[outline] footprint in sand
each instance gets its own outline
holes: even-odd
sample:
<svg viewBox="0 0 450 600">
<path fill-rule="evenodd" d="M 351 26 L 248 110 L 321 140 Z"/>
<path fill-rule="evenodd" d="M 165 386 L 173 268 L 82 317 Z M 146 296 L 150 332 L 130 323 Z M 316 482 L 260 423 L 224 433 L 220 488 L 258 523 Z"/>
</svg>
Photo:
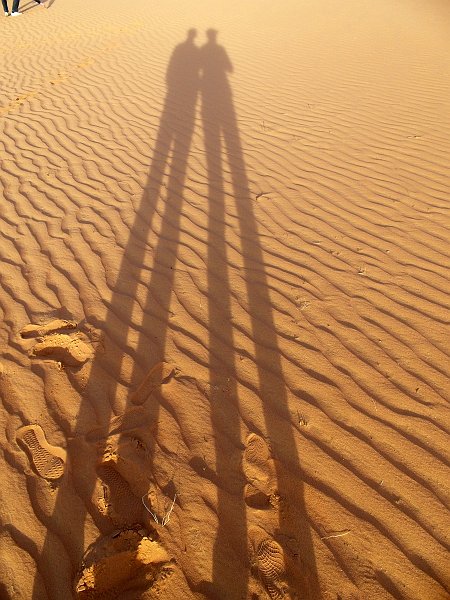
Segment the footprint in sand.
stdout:
<svg viewBox="0 0 450 600">
<path fill-rule="evenodd" d="M 33 357 L 47 357 L 60 362 L 65 365 L 75 367 L 80 367 L 92 357 L 94 353 L 93 348 L 80 338 L 71 336 L 66 334 L 52 334 L 35 344 L 30 354 Z"/>
<path fill-rule="evenodd" d="M 77 322 L 63 319 L 55 319 L 49 323 L 40 325 L 30 324 L 22 328 L 20 334 L 23 339 L 35 338 L 36 342 L 30 353 L 30 357 L 45 357 L 59 362 L 65 365 L 75 367 L 80 367 L 94 355 L 94 351 L 92 347 L 80 332 L 76 332 L 77 326 Z"/>
<path fill-rule="evenodd" d="M 160 362 L 150 369 L 141 384 L 131 397 L 131 402 L 136 405 L 140 405 L 144 403 L 154 390 L 166 383 L 175 375 L 175 366 L 165 362 Z"/>
<path fill-rule="evenodd" d="M 98 507 L 101 513 L 108 516 L 114 523 L 119 525 L 139 523 L 142 522 L 143 506 L 141 502 L 134 494 L 129 483 L 125 479 L 117 470 L 117 463 L 118 457 L 114 454 L 105 453 L 100 463 L 97 468 L 97 473 L 103 485 L 103 497 L 99 498 Z"/>
<path fill-rule="evenodd" d="M 243 460 L 243 469 L 248 483 L 245 487 L 245 500 L 248 506 L 252 508 L 265 509 L 271 508 L 276 502 L 277 497 L 276 490 L 276 480 L 274 464 L 271 458 L 269 448 L 264 439 L 255 433 L 252 433 L 247 437 Z"/>
<path fill-rule="evenodd" d="M 21 329 L 20 333 L 22 338 L 30 338 L 41 337 L 63 331 L 70 330 L 74 330 L 77 328 L 77 324 L 75 321 L 71 321 L 63 319 L 56 319 L 46 324 L 42 325 L 29 324 Z"/>
<path fill-rule="evenodd" d="M 54 481 L 60 479 L 64 473 L 66 457 L 66 453 L 62 448 L 51 446 L 46 439 L 42 428 L 38 425 L 29 425 L 20 428 L 17 432 L 16 438 L 20 445 L 26 450 L 37 473 L 43 478 L 50 481 Z"/>
<path fill-rule="evenodd" d="M 76 598 L 90 600 L 121 599 L 125 593 L 128 598 L 130 592 L 135 598 L 141 597 L 141 593 L 159 583 L 170 575 L 172 568 L 168 554 L 160 544 L 146 536 L 142 532 L 131 529 L 125 529 L 101 540 L 85 557 L 83 561 L 83 566 L 76 579 L 75 586 Z"/>
<path fill-rule="evenodd" d="M 258 577 L 266 590 L 271 600 L 280 600 L 286 597 L 287 587 L 284 581 L 285 567 L 284 555 L 281 547 L 276 541 L 269 537 L 265 531 L 257 526 L 249 528 L 250 552 L 252 560 L 252 567 L 256 570 Z"/>
</svg>

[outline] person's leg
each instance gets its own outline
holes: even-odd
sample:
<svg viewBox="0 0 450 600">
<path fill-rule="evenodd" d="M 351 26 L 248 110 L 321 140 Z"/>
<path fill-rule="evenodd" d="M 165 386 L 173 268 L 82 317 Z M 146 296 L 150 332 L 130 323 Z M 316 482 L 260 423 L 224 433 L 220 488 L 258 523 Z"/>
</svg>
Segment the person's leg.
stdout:
<svg viewBox="0 0 450 600">
<path fill-rule="evenodd" d="M 2 5 L 5 13 L 9 13 L 8 5 L 7 4 L 7 0 L 2 0 Z"/>
<path fill-rule="evenodd" d="M 19 4 L 20 0 L 14 0 L 12 10 L 13 13 L 15 13 L 19 11 Z"/>
</svg>

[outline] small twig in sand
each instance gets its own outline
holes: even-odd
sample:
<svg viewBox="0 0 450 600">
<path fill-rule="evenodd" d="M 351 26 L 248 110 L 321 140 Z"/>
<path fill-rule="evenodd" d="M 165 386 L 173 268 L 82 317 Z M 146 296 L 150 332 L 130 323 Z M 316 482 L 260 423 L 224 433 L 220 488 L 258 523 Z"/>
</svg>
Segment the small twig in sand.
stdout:
<svg viewBox="0 0 450 600">
<path fill-rule="evenodd" d="M 175 492 L 175 494 L 170 508 L 161 520 L 160 520 L 156 514 L 156 513 L 152 512 L 145 502 L 144 498 L 148 495 L 144 494 L 141 499 L 143 504 L 145 508 L 151 515 L 156 523 L 164 527 L 169 522 L 171 514 L 173 510 L 177 495 Z"/>
<path fill-rule="evenodd" d="M 339 533 L 331 534 L 325 536 L 321 536 L 320 540 L 321 539 L 324 540 L 326 539 L 342 537 L 349 534 L 351 531 L 349 530 L 344 531 Z"/>
</svg>

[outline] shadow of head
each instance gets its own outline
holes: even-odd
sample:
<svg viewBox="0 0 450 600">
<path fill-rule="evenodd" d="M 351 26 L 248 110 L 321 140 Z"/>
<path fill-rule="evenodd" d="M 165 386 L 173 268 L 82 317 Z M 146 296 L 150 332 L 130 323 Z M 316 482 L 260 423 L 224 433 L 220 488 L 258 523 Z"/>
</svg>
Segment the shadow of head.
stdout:
<svg viewBox="0 0 450 600">
<path fill-rule="evenodd" d="M 223 113 L 223 105 L 229 105 L 230 101 L 231 93 L 230 87 L 228 81 L 228 74 L 233 72 L 233 67 L 227 52 L 223 46 L 218 43 L 217 39 L 219 31 L 211 28 L 206 31 L 207 42 L 201 47 L 201 69 L 203 104 L 206 110 L 210 104 L 212 109 L 215 104 L 217 109 L 220 105 Z"/>
<path fill-rule="evenodd" d="M 170 59 L 166 75 L 167 88 L 169 93 L 174 93 L 180 96 L 185 96 L 188 100 L 190 95 L 195 94 L 198 87 L 198 80 L 200 67 L 199 50 L 195 43 L 197 32 L 196 28 L 192 28 L 187 31 L 186 39 L 175 47 Z"/>
<path fill-rule="evenodd" d="M 206 31 L 206 36 L 208 40 L 208 43 L 215 44 L 217 44 L 217 39 L 218 31 L 212 28 L 211 28 Z"/>
<path fill-rule="evenodd" d="M 193 44 L 198 32 L 197 31 L 195 28 L 190 28 L 187 33 L 187 37 L 186 42 Z"/>
</svg>

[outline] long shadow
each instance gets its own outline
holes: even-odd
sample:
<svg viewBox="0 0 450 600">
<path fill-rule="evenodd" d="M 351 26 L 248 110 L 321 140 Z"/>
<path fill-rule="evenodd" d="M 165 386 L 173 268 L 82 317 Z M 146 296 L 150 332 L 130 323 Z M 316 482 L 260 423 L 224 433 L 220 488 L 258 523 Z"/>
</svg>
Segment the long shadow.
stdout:
<svg viewBox="0 0 450 600">
<path fill-rule="evenodd" d="M 170 304 L 179 236 L 179 227 L 187 165 L 195 122 L 195 113 L 198 94 L 199 52 L 195 44 L 196 30 L 190 30 L 186 40 L 174 49 L 166 73 L 166 95 L 155 144 L 147 185 L 133 222 L 111 299 L 107 307 L 107 316 L 102 327 L 108 337 L 104 343 L 112 352 L 97 353 L 83 395 L 77 418 L 76 431 L 85 432 L 94 417 L 101 430 L 106 431 L 114 414 L 112 409 L 118 389 L 125 349 L 144 371 L 164 358 Z M 77 435 L 68 441 L 68 464 L 72 465 L 73 484 L 78 495 L 85 499 L 85 505 L 78 507 L 76 514 L 68 513 L 73 503 L 74 491 L 70 485 L 61 484 L 51 518 L 41 517 L 48 529 L 44 545 L 37 562 L 40 572 L 55 572 L 54 561 L 60 550 L 62 540 L 72 562 L 80 562 L 84 547 L 84 523 L 88 509 L 102 533 L 110 532 L 111 526 L 109 520 L 100 516 L 89 503 L 98 476 L 108 478 L 107 469 L 99 473 L 87 472 L 82 446 Z M 151 274 L 142 306 L 144 315 L 142 323 L 133 323 L 133 310 L 143 286 L 141 279 L 149 267 L 144 267 L 149 258 L 147 241 L 160 196 L 165 196 L 161 228 L 153 255 Z M 139 330 L 139 340 L 133 352 L 128 346 L 127 341 L 131 328 Z M 57 582 L 52 590 L 49 583 L 48 596 L 53 599 L 61 597 Z M 134 507 L 128 518 L 130 523 L 139 518 L 138 507 Z M 158 315 L 154 314 L 155 296 L 160 309 Z M 153 417 L 157 420 L 158 406 L 152 406 Z M 37 585 L 32 600 L 40 600 Z M 131 375 L 132 382 L 136 377 L 136 368 Z M 109 372 L 110 383 L 104 384 Z"/>
<path fill-rule="evenodd" d="M 236 354 L 233 333 L 231 300 L 232 296 L 229 262 L 227 256 L 225 191 L 224 186 L 223 143 L 222 94 L 226 90 L 226 72 L 232 68 L 225 50 L 217 45 L 207 44 L 201 48 L 201 110 L 206 159 L 208 191 L 208 256 L 207 260 L 210 400 L 211 422 L 215 443 L 216 465 L 216 478 L 218 482 L 218 525 L 213 553 L 213 574 L 211 583 L 203 585 L 201 591 L 209 598 L 231 598 L 236 600 L 246 598 L 248 580 L 246 515 L 243 490 L 244 484 L 241 468 L 237 472 L 230 458 L 230 453 L 241 446 L 240 433 L 240 414 L 238 402 L 237 375 L 235 365 Z M 219 435 L 221 431 L 226 435 Z"/>
<path fill-rule="evenodd" d="M 166 73 L 167 92 L 158 130 L 147 186 L 137 209 L 104 322 L 105 344 L 109 352 L 96 354 L 78 413 L 76 431 L 85 432 L 87 424 L 95 417 L 102 430 L 108 430 L 120 384 L 136 383 L 138 376 L 157 362 L 164 360 L 175 268 L 180 238 L 180 224 L 188 159 L 194 131 L 196 106 L 201 91 L 208 188 L 208 302 L 211 421 L 214 432 L 222 431 L 226 423 L 226 435 L 216 435 L 216 476 L 218 483 L 218 527 L 214 548 L 212 581 L 200 585 L 198 590 L 209 598 L 246 599 L 248 583 L 246 508 L 244 502 L 242 469 L 230 465 L 228 449 L 240 447 L 240 420 L 232 320 L 230 262 L 227 258 L 227 235 L 225 195 L 225 164 L 229 167 L 234 200 L 237 210 L 245 280 L 258 374 L 258 390 L 264 410 L 266 431 L 272 448 L 282 460 L 275 462 L 281 506 L 277 539 L 295 540 L 301 576 L 291 576 L 290 586 L 305 598 L 316 600 L 320 597 L 315 568 L 311 537 L 306 517 L 301 486 L 293 486 L 281 464 L 286 461 L 298 477 L 301 467 L 292 430 L 263 253 L 260 243 L 228 74 L 232 68 L 226 52 L 217 42 L 216 32 L 209 30 L 207 43 L 199 51 L 194 42 L 196 31 L 191 29 L 186 40 L 174 49 Z M 88 509 L 103 534 L 111 531 L 111 522 L 88 504 L 99 476 L 108 484 L 108 471 L 86 471 L 80 436 L 75 435 L 68 443 L 68 463 L 73 465 L 72 479 L 76 492 L 63 482 L 58 491 L 52 515 L 41 518 L 49 530 L 37 562 L 40 572 L 49 573 L 55 570 L 54 561 L 61 549 L 61 540 L 72 562 L 79 562 L 84 551 L 84 524 Z M 158 236 L 150 267 L 147 242 L 161 197 L 164 201 Z M 136 365 L 129 376 L 122 378 L 125 354 L 130 355 Z M 137 346 L 131 351 L 127 342 L 131 330 L 139 332 Z M 57 577 L 54 584 L 48 582 L 48 597 L 59 598 Z M 77 494 L 87 502 L 73 513 L 73 498 Z M 136 324 L 133 315 L 137 301 L 143 313 L 142 322 Z M 136 506 L 128 517 L 134 521 L 139 518 L 140 507 Z M 159 407 L 155 402 L 149 408 L 156 423 Z M 32 600 L 41 600 L 36 583 Z M 223 587 L 232 578 L 232 586 Z M 147 448 L 150 457 L 154 448 Z"/>
<path fill-rule="evenodd" d="M 202 115 L 207 162 L 209 195 L 209 235 L 208 258 L 210 351 L 211 384 L 217 396 L 212 398 L 211 407 L 212 423 L 218 427 L 225 414 L 232 423 L 230 428 L 237 437 L 239 430 L 239 421 L 236 407 L 237 391 L 234 384 L 227 399 L 222 392 L 226 375 L 232 380 L 235 370 L 231 320 L 229 263 L 227 259 L 225 213 L 224 164 L 229 166 L 234 200 L 237 211 L 245 281 L 258 376 L 258 389 L 265 416 L 265 425 L 271 447 L 281 460 L 275 461 L 278 491 L 281 501 L 277 538 L 290 542 L 297 568 L 292 569 L 292 560 L 286 566 L 290 587 L 304 598 L 316 600 L 320 597 L 310 530 L 307 520 L 301 484 L 293 484 L 289 475 L 293 471 L 298 478 L 301 473 L 301 466 L 290 420 L 287 398 L 268 282 L 249 185 L 243 151 L 228 73 L 232 72 L 232 65 L 224 48 L 217 43 L 217 31 L 208 30 L 208 41 L 201 49 L 202 78 L 201 83 Z M 232 507 L 227 492 L 219 489 L 219 529 L 214 552 L 213 587 L 217 587 L 232 564 L 224 560 L 224 549 L 229 543 L 227 532 L 234 529 L 236 533 L 235 546 L 246 540 L 245 521 L 238 506 Z M 216 447 L 218 475 L 227 473 L 229 458 L 220 447 Z M 228 598 L 242 598 L 246 580 L 237 574 L 236 588 Z M 282 468 L 284 460 L 290 464 L 289 471 Z M 231 404 L 226 412 L 222 405 L 225 401 Z M 224 363 L 228 369 L 224 374 Z"/>
</svg>

